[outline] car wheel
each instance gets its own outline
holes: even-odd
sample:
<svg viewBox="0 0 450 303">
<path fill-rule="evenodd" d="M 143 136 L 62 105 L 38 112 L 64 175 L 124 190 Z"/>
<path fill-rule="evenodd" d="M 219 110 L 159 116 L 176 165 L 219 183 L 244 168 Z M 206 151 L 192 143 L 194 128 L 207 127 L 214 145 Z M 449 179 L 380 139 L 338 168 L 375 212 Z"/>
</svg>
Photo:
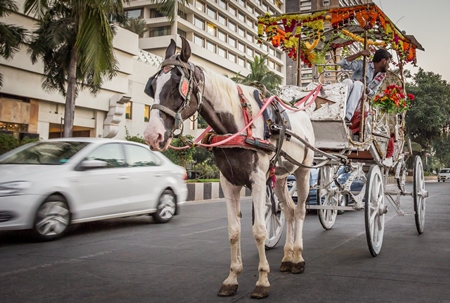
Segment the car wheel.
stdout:
<svg viewBox="0 0 450 303">
<path fill-rule="evenodd" d="M 33 228 L 33 234 L 36 239 L 40 241 L 47 241 L 54 240 L 63 236 L 69 226 L 71 217 L 67 201 L 61 195 L 51 195 L 41 204 L 36 212 Z"/>
<path fill-rule="evenodd" d="M 175 213 L 177 208 L 176 199 L 176 198 L 172 190 L 165 190 L 160 197 L 158 203 L 156 212 L 152 214 L 153 219 L 157 222 L 160 223 L 165 223 L 171 220 Z"/>
</svg>

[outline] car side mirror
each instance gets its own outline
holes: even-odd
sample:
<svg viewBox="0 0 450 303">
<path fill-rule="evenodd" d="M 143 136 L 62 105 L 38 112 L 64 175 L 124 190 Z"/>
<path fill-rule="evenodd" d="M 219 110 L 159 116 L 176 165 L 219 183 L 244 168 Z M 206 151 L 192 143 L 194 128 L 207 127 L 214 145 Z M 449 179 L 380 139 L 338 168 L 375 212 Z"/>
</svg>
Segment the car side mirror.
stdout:
<svg viewBox="0 0 450 303">
<path fill-rule="evenodd" d="M 85 160 L 81 162 L 80 167 L 82 170 L 86 170 L 98 168 L 103 168 L 107 166 L 107 162 L 106 161 L 98 160 Z"/>
</svg>

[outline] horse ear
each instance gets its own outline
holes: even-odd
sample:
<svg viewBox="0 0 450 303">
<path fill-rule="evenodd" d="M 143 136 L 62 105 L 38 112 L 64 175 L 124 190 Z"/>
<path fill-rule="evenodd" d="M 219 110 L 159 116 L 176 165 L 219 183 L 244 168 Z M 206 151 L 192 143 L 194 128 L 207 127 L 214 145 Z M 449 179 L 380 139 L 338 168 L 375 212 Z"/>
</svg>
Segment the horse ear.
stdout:
<svg viewBox="0 0 450 303">
<path fill-rule="evenodd" d="M 189 58 L 190 58 L 191 54 L 191 49 L 189 44 L 187 40 L 182 36 L 180 36 L 180 37 L 182 41 L 182 46 L 180 56 L 181 61 L 182 61 L 187 63 Z"/>
<path fill-rule="evenodd" d="M 167 49 L 166 48 L 166 52 L 165 59 L 171 58 L 170 57 L 175 54 L 176 48 L 176 43 L 172 38 L 171 41 Z"/>
</svg>

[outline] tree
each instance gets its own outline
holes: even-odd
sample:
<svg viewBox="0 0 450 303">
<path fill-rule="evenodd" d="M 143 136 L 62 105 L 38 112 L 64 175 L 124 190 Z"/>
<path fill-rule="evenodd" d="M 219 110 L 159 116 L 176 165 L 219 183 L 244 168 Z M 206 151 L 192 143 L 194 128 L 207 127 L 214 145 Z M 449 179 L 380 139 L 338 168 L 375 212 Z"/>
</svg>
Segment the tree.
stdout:
<svg viewBox="0 0 450 303">
<path fill-rule="evenodd" d="M 406 85 L 407 92 L 414 94 L 415 99 L 412 103 L 411 108 L 407 113 L 406 118 L 406 128 L 412 140 L 420 144 L 426 150 L 430 151 L 434 141 L 450 129 L 450 85 L 444 80 L 442 80 L 441 75 L 436 74 L 419 69 L 419 72 L 413 77 L 413 83 Z"/>
<path fill-rule="evenodd" d="M 273 93 L 275 89 L 279 87 L 282 82 L 282 77 L 271 71 L 269 69 L 266 62 L 268 55 L 261 56 L 263 57 L 255 56 L 254 61 L 250 63 L 250 68 L 251 72 L 247 76 L 243 78 L 239 74 L 231 78 L 234 82 L 245 84 L 260 83 L 264 85 L 268 91 Z"/>
<path fill-rule="evenodd" d="M 189 0 L 182 0 L 184 1 L 176 0 L 148 0 L 152 3 L 157 3 L 157 9 L 158 11 L 169 19 L 169 21 L 173 22 L 177 13 L 178 9 L 180 9 L 184 11 L 186 5 L 189 5 Z"/>
<path fill-rule="evenodd" d="M 149 30 L 146 23 L 144 19 L 138 18 L 128 18 L 122 25 L 122 27 L 136 34 L 141 38 L 143 37 L 144 33 L 148 32 Z"/>
<path fill-rule="evenodd" d="M 116 74 L 117 63 L 113 53 L 113 45 L 114 27 L 110 20 L 122 21 L 124 17 L 123 2 L 128 3 L 128 0 L 123 1 L 109 0 L 62 0 L 58 1 L 44 0 L 25 0 L 24 13 L 35 15 L 38 19 L 38 28 L 34 33 L 30 46 L 31 59 L 34 64 L 40 57 L 44 64 L 44 77 L 43 88 L 47 90 L 58 90 L 65 98 L 64 131 L 64 137 L 71 137 L 74 120 L 75 102 L 79 90 L 87 86 L 93 95 L 99 90 L 105 78 L 110 80 Z"/>
<path fill-rule="evenodd" d="M 0 56 L 6 59 L 10 59 L 13 57 L 14 53 L 18 51 L 20 45 L 25 39 L 26 30 L 20 27 L 12 25 L 8 25 L 0 22 Z M 18 7 L 13 0 L 2 0 L 0 3 L 0 18 L 4 17 L 10 14 L 10 13 L 18 11 Z M 3 76 L 0 72 L 0 89 L 3 84 Z"/>
</svg>

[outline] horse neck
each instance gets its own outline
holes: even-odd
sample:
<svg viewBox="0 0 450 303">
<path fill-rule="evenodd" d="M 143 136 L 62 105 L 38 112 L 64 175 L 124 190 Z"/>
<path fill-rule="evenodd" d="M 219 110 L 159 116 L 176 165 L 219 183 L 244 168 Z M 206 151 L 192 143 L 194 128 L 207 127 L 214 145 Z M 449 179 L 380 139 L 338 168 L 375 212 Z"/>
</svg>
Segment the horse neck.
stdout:
<svg viewBox="0 0 450 303">
<path fill-rule="evenodd" d="M 210 71 L 205 71 L 205 79 L 202 106 L 200 109 L 199 113 L 214 130 L 216 133 L 220 134 L 237 133 L 242 126 L 243 116 L 237 88 L 236 84 L 228 78 L 218 75 Z"/>
</svg>

